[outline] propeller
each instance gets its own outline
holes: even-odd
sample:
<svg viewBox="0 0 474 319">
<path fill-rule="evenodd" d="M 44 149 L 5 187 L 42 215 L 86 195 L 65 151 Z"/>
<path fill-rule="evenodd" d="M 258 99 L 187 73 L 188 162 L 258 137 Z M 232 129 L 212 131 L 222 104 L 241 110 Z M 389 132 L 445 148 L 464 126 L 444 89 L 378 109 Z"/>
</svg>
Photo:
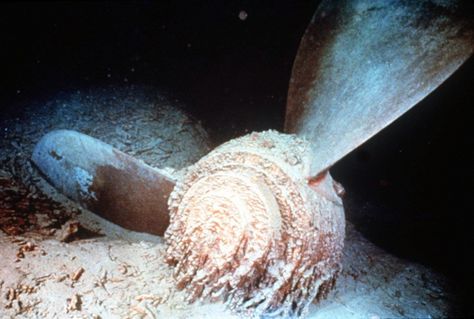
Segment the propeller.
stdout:
<svg viewBox="0 0 474 319">
<path fill-rule="evenodd" d="M 304 315 L 313 299 L 323 297 L 332 286 L 339 270 L 344 239 L 344 214 L 340 194 L 341 188 L 326 172 L 336 162 L 403 114 L 437 87 L 472 54 L 474 47 L 473 19 L 466 16 L 463 2 L 444 0 L 403 1 L 399 0 L 344 0 L 336 1 L 324 0 L 316 12 L 301 42 L 294 65 L 289 88 L 285 130 L 285 134 L 272 131 L 251 134 L 225 143 L 188 168 L 185 176 L 172 177 L 93 138 L 71 131 L 56 131 L 45 136 L 36 146 L 32 159 L 48 180 L 66 195 L 111 221 L 130 229 L 164 235 L 167 244 L 166 261 L 173 266 L 178 286 L 189 291 L 189 300 L 223 297 L 232 309 L 270 317 L 290 317 Z"/>
<path fill-rule="evenodd" d="M 313 175 L 322 172 L 398 118 L 434 90 L 454 72 L 470 57 L 474 49 L 474 33 L 472 11 L 463 7 L 466 2 L 429 0 L 413 1 L 391 0 L 350 0 L 334 1 L 328 0 L 322 2 L 313 17 L 300 44 L 293 68 L 289 88 L 284 132 L 295 133 L 308 139 L 313 147 Z"/>
<path fill-rule="evenodd" d="M 463 2 L 450 0 L 441 1 L 429 0 L 416 1 L 384 0 L 345 0 L 335 1 L 325 0 L 320 5 L 313 17 L 302 39 L 294 64 L 289 87 L 285 126 L 285 133 L 294 133 L 310 141 L 313 151 L 310 176 L 317 176 L 412 107 L 437 87 L 471 55 L 474 49 L 474 34 L 473 19 L 465 14 L 471 12 L 462 6 Z M 48 180 L 70 198 L 116 223 L 130 229 L 162 235 L 168 224 L 166 202 L 174 185 L 173 178 L 93 138 L 69 131 L 58 131 L 47 135 L 37 145 L 32 159 Z M 78 190 L 82 175 L 75 173 L 70 167 L 80 168 L 89 174 L 91 183 L 96 179 L 102 181 L 94 183 L 96 198 Z M 133 216 L 151 216 L 152 209 L 159 210 L 159 218 L 153 223 L 144 222 L 142 226 Z M 121 168 L 106 176 L 114 176 L 122 182 L 98 176 L 107 165 Z M 130 191 L 137 188 L 132 183 L 148 183 L 147 192 Z M 55 154 L 66 152 L 63 160 L 58 160 Z M 120 211 L 112 198 L 120 198 Z M 149 178 L 138 178 L 144 171 Z M 161 196 L 152 196 L 151 190 L 158 192 Z M 107 154 L 101 158 L 97 154 Z"/>
<path fill-rule="evenodd" d="M 462 14 L 470 11 L 462 7 L 461 2 L 450 0 L 443 1 L 427 0 L 420 1 L 382 0 L 345 0 L 337 1 L 325 0 L 320 5 L 313 17 L 302 39 L 294 64 L 289 87 L 285 126 L 285 133 L 294 133 L 310 141 L 313 152 L 310 176 L 317 176 L 403 114 L 437 87 L 463 63 L 474 52 L 474 35 L 473 18 Z M 162 235 L 168 223 L 166 206 L 167 196 L 174 187 L 173 178 L 93 138 L 69 131 L 59 131 L 47 135 L 37 144 L 32 160 L 55 186 L 68 196 L 94 211 L 99 210 L 102 215 L 127 228 Z M 94 179 L 100 179 L 101 183 L 94 183 L 98 198 L 91 198 L 89 194 L 79 192 L 73 181 L 83 178 L 72 171 L 70 167 L 82 167 Z M 162 227 L 157 230 L 149 223 L 138 226 L 128 218 L 136 213 L 147 217 L 153 208 L 159 207 Z M 164 194 L 157 197 L 148 192 L 129 192 L 134 182 L 155 184 L 145 188 Z M 95 172 L 104 172 L 107 165 L 121 168 L 106 176 L 115 176 L 123 182 L 118 184 L 110 177 L 106 180 Z M 117 217 L 117 206 L 111 198 L 121 198 L 123 216 Z M 54 154 L 67 151 L 66 161 L 60 161 Z M 144 203 L 154 203 L 146 209 L 136 209 Z M 128 178 L 135 175 L 139 177 L 144 171 L 149 178 Z M 98 158 L 98 154 L 108 154 Z"/>
<path fill-rule="evenodd" d="M 56 130 L 45 135 L 36 145 L 32 155 L 32 160 L 49 182 L 65 195 L 88 209 L 117 224 L 128 229 L 162 236 L 169 223 L 167 200 L 175 185 L 175 178 L 166 172 L 148 165 L 124 153 L 101 141 L 81 133 L 69 130 Z"/>
</svg>

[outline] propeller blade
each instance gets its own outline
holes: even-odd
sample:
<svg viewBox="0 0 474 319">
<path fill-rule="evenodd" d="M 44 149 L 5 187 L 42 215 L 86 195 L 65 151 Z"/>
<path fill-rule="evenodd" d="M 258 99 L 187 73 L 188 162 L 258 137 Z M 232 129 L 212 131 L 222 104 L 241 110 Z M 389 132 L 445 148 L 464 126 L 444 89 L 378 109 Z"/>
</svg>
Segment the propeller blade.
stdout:
<svg viewBox="0 0 474 319">
<path fill-rule="evenodd" d="M 303 136 L 310 140 L 314 147 L 314 175 L 322 172 L 384 128 L 416 104 L 446 80 L 474 51 L 473 12 L 463 6 L 471 6 L 467 1 L 435 0 L 406 1 L 402 0 L 324 0 L 316 12 L 301 42 L 293 68 L 288 95 L 285 131 Z"/>
<path fill-rule="evenodd" d="M 151 167 L 103 142 L 91 137 L 74 131 L 64 130 L 58 130 L 49 133 L 42 138 L 35 147 L 32 157 L 34 163 L 51 183 L 66 196 L 79 203 L 84 207 L 112 222 L 131 230 L 159 235 L 163 235 L 169 224 L 169 219 L 167 202 L 169 195 L 175 186 L 175 182 L 172 176 L 158 169 Z"/>
</svg>

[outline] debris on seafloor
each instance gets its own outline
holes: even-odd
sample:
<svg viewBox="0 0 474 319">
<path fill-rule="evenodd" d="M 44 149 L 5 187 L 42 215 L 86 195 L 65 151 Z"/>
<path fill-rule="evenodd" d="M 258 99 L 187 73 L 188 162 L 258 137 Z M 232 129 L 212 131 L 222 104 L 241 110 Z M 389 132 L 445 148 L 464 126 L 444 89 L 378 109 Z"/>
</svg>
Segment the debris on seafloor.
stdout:
<svg viewBox="0 0 474 319">
<path fill-rule="evenodd" d="M 72 297 L 67 299 L 66 313 L 67 312 L 73 311 L 77 311 L 81 310 L 82 303 L 80 295 L 76 294 L 75 293 Z"/>
<path fill-rule="evenodd" d="M 37 246 L 31 242 L 30 241 L 26 242 L 22 241 L 20 244 L 20 246 L 16 255 L 19 258 L 24 258 L 25 256 L 25 252 L 30 252 L 34 250 Z"/>
<path fill-rule="evenodd" d="M 103 236 L 100 232 L 94 231 L 89 229 L 82 225 L 79 221 L 75 219 L 71 219 L 66 222 L 55 234 L 56 239 L 62 242 L 70 242 L 75 240 L 84 239 Z"/>
<path fill-rule="evenodd" d="M 81 267 L 75 271 L 71 276 L 71 280 L 75 282 L 78 281 L 84 272 L 85 271 L 83 267 Z"/>
<path fill-rule="evenodd" d="M 65 223 L 57 233 L 56 236 L 57 239 L 62 242 L 68 242 L 72 240 L 77 234 L 79 230 L 80 224 L 78 221 L 74 220 L 70 220 Z"/>
<path fill-rule="evenodd" d="M 64 318 L 82 316 L 106 318 L 151 318 L 155 317 L 182 318 L 202 318 L 233 317 L 222 304 L 186 304 L 186 295 L 176 290 L 171 268 L 165 264 L 165 247 L 163 243 L 154 243 L 149 239 L 136 242 L 130 239 L 114 239 L 108 236 L 68 242 L 59 242 L 55 235 L 45 235 L 49 232 L 30 232 L 12 235 L 0 231 L 0 247 L 2 254 L 0 261 L 0 295 L 5 297 L 0 300 L 0 313 L 2 317 L 9 318 L 21 315 L 26 318 Z M 435 317 L 447 315 L 449 294 L 444 291 L 442 279 L 425 268 L 399 260 L 376 248 L 349 225 L 343 258 L 343 268 L 334 289 L 322 303 L 310 307 L 309 318 L 349 318 L 368 317 L 376 315 L 380 317 L 431 315 Z M 56 214 L 44 214 L 44 225 L 55 225 Z M 19 251 L 25 256 L 15 263 Z M 128 237 L 130 233 L 124 229 L 122 236 Z M 61 231 L 56 225 L 55 233 Z M 67 228 L 70 223 L 64 222 Z"/>
<path fill-rule="evenodd" d="M 161 134 L 159 147 L 169 151 L 168 163 L 187 163 L 195 154 L 186 137 L 164 138 L 162 132 L 156 133 L 157 125 L 146 126 L 149 114 L 132 107 L 132 101 L 128 101 L 127 107 L 112 109 L 117 113 L 102 111 L 100 106 L 80 106 L 82 102 L 94 100 L 84 94 L 79 94 L 72 98 L 76 103 L 62 107 L 62 102 L 53 102 L 60 110 L 51 111 L 52 104 L 45 114 L 60 114 L 50 119 L 46 116 L 32 118 L 28 124 L 16 123 L 17 130 L 9 129 L 6 138 L 0 141 L 2 152 L 4 144 L 9 147 L 0 157 L 0 252 L 0 317 L 5 318 L 195 318 L 237 318 L 220 302 L 187 304 L 185 292 L 177 291 L 172 268 L 165 263 L 166 248 L 162 240 L 154 236 L 143 236 L 109 224 L 101 220 L 97 227 L 91 227 L 98 219 L 89 212 L 80 209 L 44 182 L 28 161 L 34 144 L 47 131 L 57 128 L 68 128 L 94 133 L 96 137 L 115 145 L 123 151 L 139 152 L 139 159 L 162 161 L 164 153 L 155 148 L 141 151 L 157 141 L 152 138 L 155 134 Z M 308 318 L 415 317 L 446 317 L 449 310 L 449 293 L 445 291 L 445 280 L 425 267 L 396 258 L 377 248 L 348 224 L 341 271 L 334 289 L 323 302 L 310 306 Z M 178 143 L 180 138 L 187 144 L 179 148 L 181 153 L 175 154 L 167 143 Z M 81 226 L 104 236 L 74 236 L 81 233 Z M 21 201 L 26 209 L 11 209 Z M 69 128 L 65 122 L 56 124 L 66 119 L 72 124 Z M 21 249 L 24 257 L 18 259 L 17 254 Z M 123 127 L 124 133 L 116 130 L 117 126 Z M 264 147 L 272 147 L 271 143 L 264 142 Z M 9 143 L 16 140 L 17 149 Z M 192 153 L 183 158 L 186 150 Z M 110 122 L 103 117 L 109 117 L 115 122 Z M 296 163 L 293 157 L 288 162 Z"/>
<path fill-rule="evenodd" d="M 79 211 L 65 209 L 60 203 L 53 201 L 39 190 L 29 187 L 23 183 L 14 179 L 11 175 L 4 171 L 0 171 L 0 229 L 10 236 L 20 236 L 26 233 L 36 233 L 45 236 L 51 236 L 55 234 L 58 229 L 70 219 L 77 215 Z"/>
</svg>

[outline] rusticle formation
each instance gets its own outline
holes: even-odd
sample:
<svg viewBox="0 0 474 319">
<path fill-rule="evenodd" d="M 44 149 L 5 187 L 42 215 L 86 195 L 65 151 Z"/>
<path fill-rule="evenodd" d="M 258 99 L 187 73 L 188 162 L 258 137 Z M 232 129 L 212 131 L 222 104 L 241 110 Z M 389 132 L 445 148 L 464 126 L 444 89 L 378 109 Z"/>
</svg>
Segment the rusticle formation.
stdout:
<svg viewBox="0 0 474 319">
<path fill-rule="evenodd" d="M 332 178 L 327 174 L 317 181 L 311 180 L 311 152 L 309 143 L 293 135 L 283 134 L 273 131 L 253 133 L 223 144 L 189 168 L 183 179 L 177 184 L 169 199 L 170 225 L 165 234 L 167 245 L 167 262 L 174 266 L 179 288 L 184 289 L 189 293 L 189 301 L 204 300 L 225 300 L 232 310 L 256 316 L 298 316 L 303 314 L 311 302 L 325 293 L 338 272 L 344 237 L 344 214 L 341 200 L 337 194 Z"/>
</svg>

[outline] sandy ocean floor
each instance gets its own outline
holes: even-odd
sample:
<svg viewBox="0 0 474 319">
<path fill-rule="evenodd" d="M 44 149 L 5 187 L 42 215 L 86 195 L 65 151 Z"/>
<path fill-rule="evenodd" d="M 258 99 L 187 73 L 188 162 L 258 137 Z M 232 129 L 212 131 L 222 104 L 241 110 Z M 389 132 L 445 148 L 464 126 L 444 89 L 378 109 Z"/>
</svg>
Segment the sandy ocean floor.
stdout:
<svg viewBox="0 0 474 319">
<path fill-rule="evenodd" d="M 171 268 L 164 263 L 164 243 L 160 237 L 136 233 L 121 228 L 78 206 L 60 194 L 46 182 L 29 160 L 33 147 L 42 135 L 54 129 L 73 129 L 98 138 L 156 167 L 167 168 L 175 174 L 207 153 L 212 145 L 207 134 L 197 121 L 189 118 L 168 100 L 150 88 L 128 86 L 120 88 L 106 88 L 88 92 L 75 92 L 63 93 L 46 103 L 26 108 L 22 117 L 8 119 L 0 123 L 0 280 L 0 318 L 232 318 L 237 316 L 227 311 L 224 304 L 187 304 L 183 293 L 175 289 Z M 342 271 L 334 289 L 326 299 L 310 308 L 308 318 L 436 318 L 449 316 L 451 298 L 444 278 L 427 268 L 392 256 L 368 241 L 348 222 Z"/>
</svg>

